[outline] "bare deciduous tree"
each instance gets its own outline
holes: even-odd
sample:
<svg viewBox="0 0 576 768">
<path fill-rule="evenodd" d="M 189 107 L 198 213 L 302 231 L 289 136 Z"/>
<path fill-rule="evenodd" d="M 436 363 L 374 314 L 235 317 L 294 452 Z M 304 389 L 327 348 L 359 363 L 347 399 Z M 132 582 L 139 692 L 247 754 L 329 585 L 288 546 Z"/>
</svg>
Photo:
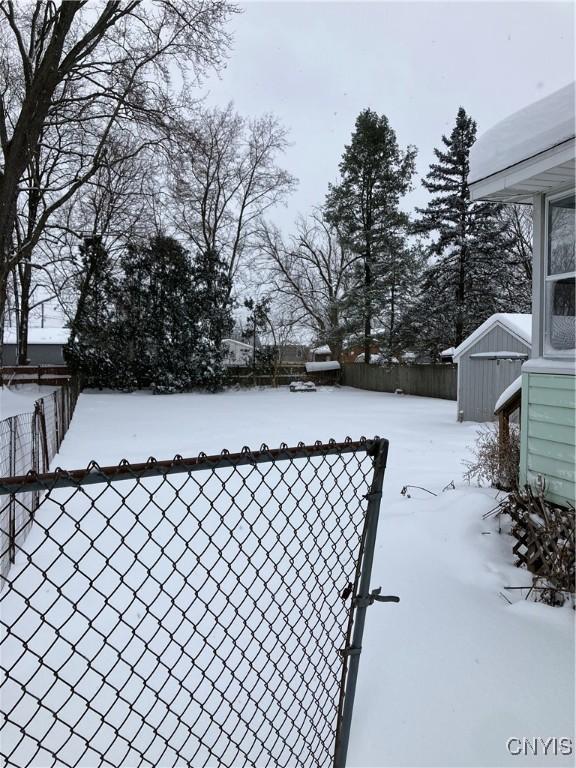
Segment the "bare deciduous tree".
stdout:
<svg viewBox="0 0 576 768">
<path fill-rule="evenodd" d="M 109 138 L 115 130 L 134 139 L 147 139 L 166 123 L 178 105 L 171 83 L 170 67 L 178 67 L 184 89 L 210 67 L 219 65 L 229 41 L 223 25 L 233 8 L 222 0 L 157 0 L 143 4 L 141 0 L 113 1 L 88 5 L 84 0 L 56 3 L 45 0 L 23 4 L 2 0 L 0 4 L 0 47 L 2 83 L 0 93 L 0 314 L 3 319 L 7 284 L 11 272 L 39 240 L 52 213 L 67 202 L 105 164 Z M 18 231 L 25 236 L 16 242 L 20 196 L 28 195 L 28 225 Z M 35 165 L 51 171 L 38 180 Z M 43 211 L 35 198 L 34 188 L 45 201 Z M 70 144 L 71 129 L 75 140 Z"/>
<path fill-rule="evenodd" d="M 124 154 L 121 161 L 102 167 L 81 190 L 76 199 L 63 208 L 54 219 L 49 231 L 50 239 L 46 250 L 53 255 L 47 271 L 50 277 L 52 289 L 69 324 L 73 337 L 77 318 L 82 309 L 83 297 L 89 292 L 93 271 L 86 263 L 86 244 L 97 242 L 105 249 L 113 264 L 128 242 L 157 234 L 153 212 L 157 163 L 151 152 L 141 152 L 132 156 Z M 84 247 L 84 259 L 80 254 L 79 245 Z"/>
<path fill-rule="evenodd" d="M 308 220 L 301 219 L 297 224 L 297 230 L 288 245 L 284 243 L 278 229 L 270 226 L 262 227 L 260 245 L 267 262 L 269 279 L 273 282 L 276 291 L 288 299 L 301 318 L 301 322 L 311 330 L 318 341 L 329 344 L 335 357 L 340 358 L 345 334 L 343 307 L 353 275 L 353 267 L 361 257 L 344 246 L 335 229 L 326 222 L 318 211 Z"/>
<path fill-rule="evenodd" d="M 238 115 L 230 105 L 225 109 L 206 110 L 180 127 L 180 150 L 172 165 L 173 199 L 176 211 L 175 226 L 197 250 L 216 252 L 227 265 L 231 282 L 236 275 L 244 255 L 254 247 L 259 224 L 264 213 L 286 197 L 295 185 L 295 179 L 276 164 L 278 155 L 283 153 L 287 145 L 286 131 L 271 114 L 254 120 L 247 120 Z"/>
<path fill-rule="evenodd" d="M 533 249 L 532 242 L 532 213 L 531 206 L 510 204 L 503 206 L 500 215 L 506 226 L 506 233 L 511 243 L 506 255 L 510 273 L 510 279 L 505 287 L 509 289 L 508 302 L 511 308 L 521 312 L 531 312 L 532 269 Z"/>
</svg>

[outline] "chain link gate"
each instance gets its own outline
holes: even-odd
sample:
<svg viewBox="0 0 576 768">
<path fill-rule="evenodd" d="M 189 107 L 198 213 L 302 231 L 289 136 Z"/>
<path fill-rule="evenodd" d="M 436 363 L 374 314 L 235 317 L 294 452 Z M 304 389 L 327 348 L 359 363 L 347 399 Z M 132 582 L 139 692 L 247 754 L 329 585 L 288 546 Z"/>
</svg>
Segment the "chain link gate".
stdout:
<svg viewBox="0 0 576 768">
<path fill-rule="evenodd" d="M 344 766 L 366 606 L 382 597 L 369 584 L 388 443 L 381 439 L 353 441 L 249 451 L 147 463 L 104 468 L 93 463 L 85 470 L 0 479 L 0 523 L 3 530 L 15 517 L 5 512 L 19 506 L 16 518 L 30 529 L 25 541 L 16 533 L 16 561 L 2 582 L 0 654 L 5 675 L 0 694 L 4 718 L 0 750 L 8 766 L 116 766 Z M 42 495 L 37 510 L 25 506 L 31 492 Z"/>
</svg>

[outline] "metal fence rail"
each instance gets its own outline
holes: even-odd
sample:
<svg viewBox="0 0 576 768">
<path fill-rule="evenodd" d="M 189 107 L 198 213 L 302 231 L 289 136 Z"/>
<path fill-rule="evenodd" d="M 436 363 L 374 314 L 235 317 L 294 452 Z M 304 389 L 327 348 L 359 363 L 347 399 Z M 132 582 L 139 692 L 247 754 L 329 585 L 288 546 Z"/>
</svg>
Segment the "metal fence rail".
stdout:
<svg viewBox="0 0 576 768">
<path fill-rule="evenodd" d="M 35 401 L 32 412 L 17 415 L 0 421 L 0 477 L 23 475 L 30 471 L 37 472 L 47 472 L 51 461 L 58 452 L 71 421 L 80 391 L 80 384 L 77 378 L 72 378 L 53 392 Z M 23 509 L 33 511 L 39 500 L 38 492 L 26 491 L 27 496 L 21 498 L 21 503 L 17 505 L 13 499 L 10 503 L 10 507 L 0 511 L 0 576 L 6 575 L 15 556 L 16 536 L 21 543 L 29 530 L 30 514 Z"/>
<path fill-rule="evenodd" d="M 5 676 L 1 696 L 5 719 L 0 748 L 7 765 L 220 766 L 344 766 L 356 671 L 347 664 L 359 656 L 364 608 L 375 599 L 368 589 L 388 441 L 377 439 L 260 450 L 159 462 L 103 468 L 93 464 L 86 470 L 0 479 L 0 519 L 5 527 L 13 503 L 21 510 L 20 524 L 33 525 L 25 542 L 15 533 L 15 562 L 5 578 L 0 600 L 3 635 L 0 650 Z M 34 492 L 39 498 L 37 509 L 29 508 L 25 500 Z"/>
</svg>

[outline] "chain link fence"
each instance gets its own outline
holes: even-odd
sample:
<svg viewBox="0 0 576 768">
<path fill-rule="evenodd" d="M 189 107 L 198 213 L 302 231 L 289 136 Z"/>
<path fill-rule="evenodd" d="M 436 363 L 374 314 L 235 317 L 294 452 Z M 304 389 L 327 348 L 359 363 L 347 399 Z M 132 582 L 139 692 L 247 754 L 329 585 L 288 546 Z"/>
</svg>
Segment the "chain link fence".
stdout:
<svg viewBox="0 0 576 768">
<path fill-rule="evenodd" d="M 365 607 L 379 597 L 368 589 L 387 448 L 385 439 L 305 445 L 193 458 L 104 468 L 94 464 L 83 470 L 0 480 L 0 518 L 3 530 L 16 504 L 16 525 L 33 526 L 25 540 L 15 530 L 15 557 L 0 594 L 2 633 L 0 649 L 5 676 L 1 694 L 5 721 L 0 748 L 7 766 L 115 766 L 344 766 Z M 31 493 L 39 495 L 37 507 L 27 505 Z"/>
<path fill-rule="evenodd" d="M 0 421 L 0 477 L 12 477 L 25 474 L 30 471 L 38 473 L 47 472 L 51 461 L 58 452 L 71 421 L 80 390 L 79 380 L 72 378 L 55 391 L 35 401 L 33 411 L 17 415 Z M 14 560 L 17 536 L 21 542 L 28 532 L 31 518 L 30 512 L 36 508 L 39 498 L 38 492 L 25 492 L 17 505 L 14 499 L 0 513 L 0 575 L 5 576 Z"/>
</svg>

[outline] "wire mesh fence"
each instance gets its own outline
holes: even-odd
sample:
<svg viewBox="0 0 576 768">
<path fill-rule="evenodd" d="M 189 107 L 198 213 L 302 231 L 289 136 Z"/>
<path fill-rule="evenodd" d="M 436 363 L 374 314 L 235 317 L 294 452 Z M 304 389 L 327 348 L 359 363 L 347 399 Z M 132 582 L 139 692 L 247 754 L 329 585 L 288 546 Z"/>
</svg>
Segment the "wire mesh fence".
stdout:
<svg viewBox="0 0 576 768">
<path fill-rule="evenodd" d="M 86 470 L 0 480 L 0 518 L 5 526 L 12 501 L 21 509 L 20 525 L 34 521 L 25 542 L 15 533 L 16 555 L 0 596 L 3 637 L 0 648 L 5 677 L 1 692 L 5 721 L 0 748 L 7 765 L 307 766 L 343 765 L 341 727 L 345 720 L 348 661 L 359 653 L 358 637 L 352 637 L 355 611 L 362 611 L 369 602 L 367 588 L 378 510 L 387 440 L 320 444 L 209 456 L 106 468 L 93 464 Z M 39 494 L 38 508 L 29 508 L 25 500 L 31 492 Z"/>
<path fill-rule="evenodd" d="M 17 415 L 0 421 L 0 477 L 24 475 L 28 472 L 47 472 L 50 463 L 58 451 L 70 424 L 80 390 L 80 382 L 75 378 L 71 378 L 55 391 L 35 401 L 33 411 Z M 34 511 L 39 499 L 38 492 L 27 492 L 21 498 L 21 503 L 17 505 L 14 499 L 0 513 L 0 574 L 4 577 L 14 560 L 17 535 L 21 542 L 29 530 L 30 514 L 23 509 Z"/>
</svg>

